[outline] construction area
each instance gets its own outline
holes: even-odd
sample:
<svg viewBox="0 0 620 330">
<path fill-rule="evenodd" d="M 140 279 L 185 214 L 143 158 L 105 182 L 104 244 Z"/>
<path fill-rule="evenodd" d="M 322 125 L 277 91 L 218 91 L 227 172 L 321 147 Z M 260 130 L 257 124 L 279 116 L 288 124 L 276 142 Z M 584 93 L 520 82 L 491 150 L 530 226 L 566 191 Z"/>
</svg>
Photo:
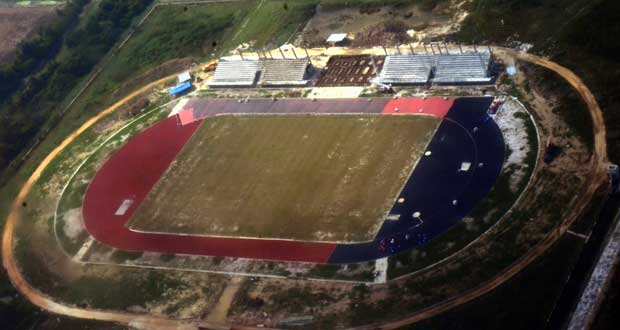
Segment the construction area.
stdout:
<svg viewBox="0 0 620 330">
<path fill-rule="evenodd" d="M 323 68 L 323 71 L 315 86 L 319 87 L 338 86 L 364 86 L 369 85 L 371 81 L 383 68 L 385 56 L 360 55 L 341 56 L 332 56 L 328 61 L 326 67 Z"/>
</svg>

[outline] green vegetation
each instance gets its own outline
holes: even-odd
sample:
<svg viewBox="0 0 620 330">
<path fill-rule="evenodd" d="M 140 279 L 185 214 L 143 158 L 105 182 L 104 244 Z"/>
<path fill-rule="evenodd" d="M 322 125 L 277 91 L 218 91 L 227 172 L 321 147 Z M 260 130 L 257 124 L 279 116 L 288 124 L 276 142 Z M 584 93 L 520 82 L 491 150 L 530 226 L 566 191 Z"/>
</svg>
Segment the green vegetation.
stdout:
<svg viewBox="0 0 620 330">
<path fill-rule="evenodd" d="M 252 46 L 259 49 L 276 47 L 281 45 L 289 39 L 294 33 L 300 31 L 304 23 L 314 15 L 316 5 L 319 3 L 319 0 L 297 0 L 293 1 L 277 0 L 259 0 L 244 22 L 240 29 L 236 32 L 231 40 L 226 43 L 226 48 L 231 48 L 245 42 L 253 42 Z"/>
<path fill-rule="evenodd" d="M 117 250 L 112 254 L 111 258 L 114 262 L 118 263 L 122 263 L 126 261 L 128 261 L 135 260 L 143 256 L 143 252 L 135 252 L 119 250 Z"/>
<path fill-rule="evenodd" d="M 25 109 L 26 104 L 35 93 L 43 89 L 48 82 L 48 76 L 41 75 L 31 76 L 47 61 L 54 57 L 58 50 L 64 33 L 74 24 L 88 0 L 73 0 L 65 5 L 62 9 L 58 10 L 58 19 L 52 24 L 43 29 L 34 37 L 21 43 L 18 47 L 16 58 L 11 65 L 0 65 L 0 128 L 0 173 L 28 144 L 30 138 L 34 136 L 47 117 L 42 111 L 34 107 Z M 52 62 L 48 71 L 58 67 L 60 63 Z"/>
<path fill-rule="evenodd" d="M 276 43 L 288 39 L 297 28 L 311 16 L 303 1 L 289 2 L 286 10 L 283 1 L 267 1 L 260 7 L 257 1 L 249 0 L 242 2 L 158 6 L 140 27 L 135 28 L 135 33 L 120 50 L 113 50 L 110 57 L 100 64 L 101 73 L 61 118 L 59 112 L 77 92 L 80 87 L 77 83 L 84 75 L 64 76 L 64 80 L 51 86 L 43 80 L 34 80 L 41 85 L 39 89 L 48 88 L 51 92 L 41 91 L 41 96 L 28 101 L 27 108 L 16 108 L 0 116 L 0 123 L 4 120 L 10 121 L 0 133 L 0 169 L 27 147 L 45 141 L 22 161 L 17 162 L 1 176 L 0 185 L 7 186 L 3 192 L 7 197 L 6 202 L 11 199 L 20 183 L 47 152 L 65 136 L 98 111 L 114 102 L 135 88 L 160 77 L 185 69 L 194 61 L 201 61 L 211 57 L 212 52 L 220 54 L 237 45 L 224 40 L 232 40 L 236 43 L 260 40 L 266 43 Z M 127 2 L 122 6 L 103 6 L 117 0 L 100 1 L 98 7 L 85 15 L 79 26 L 82 31 L 71 35 L 70 40 L 75 44 L 83 37 L 86 44 L 88 37 L 82 32 L 105 23 L 96 21 L 102 16 L 96 13 L 104 7 L 108 10 L 131 5 Z M 102 43 L 96 49 L 85 51 L 81 56 L 87 56 L 87 62 L 70 55 L 75 51 L 65 46 L 57 62 L 66 68 L 64 62 L 77 64 L 84 71 L 92 58 L 107 51 Z M 187 35 L 175 28 L 173 24 L 180 24 L 192 33 Z M 126 10 L 118 18 L 124 24 L 129 21 L 125 18 L 132 13 Z M 47 98 L 48 94 L 67 97 L 61 102 Z M 180 33 L 187 37 L 170 39 L 170 33 Z M 274 14 L 290 24 L 282 24 L 273 18 Z M 146 54 L 140 47 L 148 43 L 150 52 Z M 140 57 L 147 62 L 143 65 L 132 59 Z M 225 31 L 212 31 L 217 26 L 226 26 Z M 39 132 L 41 137 L 32 142 L 30 138 Z M 216 22 L 205 21 L 205 17 L 213 18 Z M 202 43 L 198 43 L 197 36 L 204 38 Z M 281 4 L 277 8 L 271 2 Z M 232 19 L 232 23 L 227 23 L 226 19 Z M 168 46 L 173 42 L 176 48 Z M 7 183 L 11 177 L 15 179 Z M 180 58 L 185 61 L 173 60 Z"/>
<path fill-rule="evenodd" d="M 1 2 L 7 3 L 14 4 L 19 7 L 28 7 L 49 6 L 56 6 L 61 5 L 69 1 L 65 0 L 4 0 Z"/>
<path fill-rule="evenodd" d="M 67 3 L 63 8 L 58 10 L 59 19 L 52 24 L 43 29 L 34 37 L 19 44 L 16 59 L 9 65 L 0 66 L 0 105 L 8 101 L 11 95 L 21 87 L 21 81 L 27 77 L 35 71 L 42 61 L 49 59 L 58 51 L 58 44 L 64 34 L 76 20 L 88 0 L 74 0 Z"/>
<path fill-rule="evenodd" d="M 139 27 L 131 39 L 107 62 L 99 76 L 78 100 L 73 108 L 83 108 L 89 111 L 111 104 L 124 93 L 126 88 L 134 88 L 158 78 L 181 70 L 193 62 L 200 62 L 210 57 L 213 51 L 218 51 L 222 41 L 229 37 L 232 29 L 238 25 L 247 12 L 247 6 L 242 3 L 213 3 L 215 4 L 179 6 L 181 5 L 158 6 L 151 14 L 144 24 Z M 161 70 L 151 72 L 152 68 L 167 63 Z M 179 58 L 189 59 L 184 61 L 169 62 Z"/>
<path fill-rule="evenodd" d="M 554 114 L 558 115 L 569 127 L 572 133 L 576 135 L 586 146 L 590 150 L 592 150 L 594 141 L 592 120 L 586 105 L 578 93 L 567 82 L 554 72 L 546 69 L 538 67 L 532 70 L 533 81 L 542 90 L 553 95 L 560 95 L 555 105 L 552 110 Z"/>
<path fill-rule="evenodd" d="M 431 10 L 440 3 L 447 1 L 445 0 L 322 0 L 321 3 L 322 7 L 327 10 L 332 10 L 346 8 L 357 7 L 363 12 L 371 12 L 375 10 L 379 10 L 383 7 L 388 6 L 400 7 L 413 4 L 418 4 L 423 10 Z"/>
<path fill-rule="evenodd" d="M 316 293 L 309 286 L 299 287 L 295 286 L 285 291 L 279 290 L 269 298 L 269 303 L 264 306 L 265 311 L 277 310 L 281 310 L 284 308 L 289 313 L 301 313 L 311 311 L 312 308 L 317 307 L 324 306 L 336 299 L 336 298 L 324 292 Z"/>
<path fill-rule="evenodd" d="M 94 306 L 105 309 L 125 309 L 132 306 L 144 306 L 148 303 L 164 300 L 176 290 L 185 289 L 186 285 L 181 281 L 163 272 L 134 270 L 127 270 L 111 276 L 104 274 L 85 275 L 78 278 L 70 280 L 50 269 L 54 263 L 44 258 L 47 251 L 36 251 L 33 245 L 37 244 L 41 246 L 42 242 L 34 242 L 41 235 L 37 233 L 25 234 L 26 229 L 32 231 L 32 226 L 21 224 L 19 234 L 22 239 L 18 241 L 15 251 L 16 257 L 27 280 L 45 293 L 63 301 L 68 301 L 79 306 Z M 134 254 L 119 251 L 118 257 L 127 260 L 134 258 Z M 28 220 L 36 220 L 36 214 L 28 214 Z"/>
<path fill-rule="evenodd" d="M 374 262 L 368 262 L 370 263 L 341 265 L 337 264 L 318 264 L 311 268 L 304 276 L 305 277 L 313 278 L 330 279 L 373 282 L 374 278 Z"/>
<path fill-rule="evenodd" d="M 0 297 L 10 297 L 11 300 L 7 303 L 0 303 L 0 328 L 10 330 L 14 330 L 23 329 L 32 324 L 38 324 L 41 319 L 46 317 L 37 308 L 24 298 L 16 293 L 9 280 L 6 275 L 4 268 L 0 269 Z"/>
<path fill-rule="evenodd" d="M 596 1 L 582 0 L 475 0 L 471 8 L 472 12 L 465 21 L 461 31 L 457 34 L 457 38 L 465 42 L 475 41 L 480 42 L 505 43 L 509 40 L 517 40 L 534 44 L 533 51 L 548 56 L 553 60 L 573 70 L 594 93 L 603 110 L 608 130 L 608 149 L 611 160 L 617 163 L 620 159 L 620 144 L 617 139 L 620 128 L 620 115 L 616 110 L 620 105 L 620 84 L 614 83 L 620 80 L 620 62 L 617 55 L 620 51 L 620 39 L 616 37 L 620 31 L 620 2 L 613 0 L 600 0 Z M 591 138 L 585 132 L 590 121 L 577 112 L 582 107 L 579 100 L 570 99 L 561 100 L 559 110 L 564 113 L 563 117 L 588 145 Z M 546 77 L 552 77 L 550 72 Z M 548 82 L 544 80 L 543 86 Z"/>
<path fill-rule="evenodd" d="M 169 23 L 157 8 L 141 27 L 137 28 L 134 35 L 119 52 L 113 51 L 109 61 L 102 62 L 102 77 L 107 71 L 114 72 L 126 71 L 116 76 L 102 79 L 96 78 L 92 85 L 101 87 L 87 89 L 85 94 L 61 117 L 55 117 L 44 132 L 45 140 L 37 140 L 36 146 L 25 160 L 5 172 L 0 185 L 0 221 L 4 221 L 11 202 L 16 195 L 22 184 L 44 157 L 70 133 L 103 108 L 143 84 L 163 75 L 170 74 L 188 66 L 188 61 L 162 69 L 152 69 L 168 59 L 184 57 L 188 49 L 179 43 L 178 51 L 170 50 L 163 58 L 155 59 L 146 67 L 134 67 L 127 60 L 119 59 L 121 55 L 127 58 L 133 57 L 133 53 L 128 51 L 124 52 L 125 47 L 139 48 L 141 42 L 133 42 L 134 38 L 144 37 L 154 25 L 148 23 L 159 16 L 158 25 L 169 28 Z M 23 134 L 27 131 L 33 135 L 40 129 L 40 122 L 61 110 L 56 101 L 48 102 L 41 97 L 37 107 L 29 104 L 25 107 L 1 112 L 0 149 L 2 156 L 2 169 L 8 161 L 5 155 L 10 154 L 9 160 L 27 145 L 28 135 Z M 36 309 L 15 293 L 3 271 L 0 271 L 0 291 L 3 296 L 9 295 L 18 297 L 11 303 L 10 308 L 0 308 L 0 320 L 8 322 L 10 326 L 6 327 L 0 321 L 0 329 L 29 328 L 28 324 L 37 323 L 44 314 L 32 311 Z M 65 280 L 51 281 L 55 276 L 43 266 L 46 259 L 26 251 L 32 252 L 33 247 L 23 244 L 20 248 L 22 252 L 18 259 L 25 262 L 23 271 L 27 276 L 32 273 L 31 283 L 42 290 L 53 295 L 58 288 L 68 289 L 63 283 L 69 283 Z M 229 34 L 215 41 L 227 40 L 240 30 L 242 21 L 249 10 L 256 10 L 256 1 L 249 1 L 247 6 L 237 3 L 217 4 L 218 11 L 235 12 L 235 24 L 227 29 Z M 250 19 L 247 26 L 257 26 L 258 30 L 251 33 L 243 29 L 248 38 L 271 40 L 275 37 L 279 40 L 286 40 L 285 35 L 296 29 L 303 21 L 289 24 L 297 26 L 284 32 L 279 29 L 260 30 L 263 25 L 254 23 Z M 167 13 L 174 16 L 184 12 L 187 6 L 187 14 L 198 13 L 190 19 L 201 25 L 199 14 L 208 11 L 213 4 L 201 5 L 172 5 Z M 65 93 L 62 103 L 67 104 L 80 88 L 71 76 L 66 80 L 50 88 L 59 88 L 69 91 L 71 86 L 77 86 L 69 93 Z M 56 169 L 65 171 L 64 165 L 59 164 L 51 167 L 39 180 L 40 185 L 44 185 L 57 174 Z M 97 25 L 93 20 L 100 6 L 96 6 L 83 17 L 78 26 Z M 29 240 L 41 242 L 47 240 L 40 237 L 33 238 L 26 229 L 15 234 L 26 239 L 20 241 L 25 244 Z M 289 13 L 304 21 L 309 15 L 295 15 L 296 2 L 288 1 Z M 69 58 L 69 50 L 65 45 L 62 49 L 63 61 Z M 28 205 L 36 207 L 37 201 L 32 195 L 28 200 Z M 215 52 L 223 52 L 227 49 L 216 44 Z M 208 56 L 208 49 L 200 54 L 192 53 L 191 56 Z M 255 15 L 254 20 L 266 20 L 264 16 Z M 37 117 L 37 126 L 27 120 Z M 41 83 L 41 89 L 47 85 L 36 79 L 32 81 Z M 279 27 L 278 22 L 271 22 L 272 26 Z M 152 49 L 152 53 L 159 53 L 159 49 Z M 105 52 L 104 46 L 96 50 Z M 112 287 L 115 282 L 111 281 L 107 284 Z M 251 41 L 238 38 L 239 42 Z M 212 40 L 208 40 L 207 47 L 212 44 Z M 15 318 L 23 322 L 11 322 Z M 125 79 L 119 82 L 112 78 Z M 99 1 L 99 5 L 110 1 Z M 78 38 L 74 37 L 73 41 L 78 43 Z M 128 62 L 130 66 L 120 67 Z M 198 49 L 192 46 L 191 51 Z M 268 17 L 270 12 L 264 12 Z M 104 93 L 113 90 L 111 94 Z M 56 92 L 58 96 L 64 93 Z"/>
<path fill-rule="evenodd" d="M 567 192 L 562 192 L 548 196 L 546 191 L 555 189 L 563 178 L 562 175 L 553 175 L 543 172 L 535 183 L 545 191 L 537 196 L 527 208 L 516 209 L 503 224 L 501 229 L 491 231 L 488 239 L 474 243 L 468 252 L 460 253 L 459 257 L 445 266 L 412 276 L 390 285 L 387 297 L 376 302 L 352 301 L 350 311 L 346 317 L 352 325 L 361 325 L 379 319 L 387 320 L 403 318 L 403 314 L 415 311 L 477 286 L 481 283 L 492 278 L 528 251 L 560 223 L 566 213 L 565 206 L 574 194 Z M 553 263 L 554 267 L 542 265 L 544 276 L 555 279 L 554 285 L 549 285 L 549 280 L 542 280 L 536 284 L 536 289 L 542 290 L 539 297 L 546 297 L 545 293 L 549 295 L 557 295 L 564 282 L 558 274 L 566 277 L 578 255 L 578 250 L 582 241 L 570 236 L 568 246 L 576 249 L 570 249 L 560 241 L 562 246 L 544 261 Z M 529 305 L 528 308 L 539 309 L 531 315 L 539 317 L 541 312 L 548 312 L 553 306 L 553 300 L 546 300 L 543 307 Z M 528 280 L 512 287 L 520 298 L 529 299 L 530 295 L 520 294 Z M 525 305 L 515 299 L 503 299 L 507 296 L 514 297 L 515 293 L 506 296 L 505 292 L 495 297 L 506 302 Z M 513 310 L 504 308 L 495 312 L 494 317 L 500 318 L 506 316 L 501 310 Z M 496 310 L 495 306 L 489 309 L 481 308 L 475 310 L 488 316 L 488 310 Z M 541 270 L 536 270 L 533 276 L 540 276 Z M 441 325 L 429 328 L 443 328 Z M 522 324 L 518 324 L 516 328 L 522 328 Z M 488 329 L 496 328 L 495 324 Z M 483 317 L 479 322 L 485 322 Z"/>
<path fill-rule="evenodd" d="M 326 116 L 220 116 L 207 120 L 187 144 L 166 174 L 137 210 L 130 223 L 130 228 L 148 231 L 272 238 L 290 238 L 304 240 L 339 241 L 364 241 L 372 239 L 396 195 L 438 125 L 437 118 L 418 116 L 399 117 L 356 115 L 330 115 Z"/>
<path fill-rule="evenodd" d="M 133 121 L 121 130 L 104 134 L 97 134 L 95 129 L 91 129 L 85 132 L 73 142 L 72 146 L 57 156 L 40 177 L 41 182 L 47 182 L 52 175 L 65 172 L 71 173 L 79 165 L 70 159 L 75 153 L 86 152 L 90 154 L 81 168 L 72 178 L 60 199 L 57 210 L 56 231 L 60 244 L 66 253 L 73 255 L 77 252 L 89 235 L 84 231 L 72 239 L 66 236 L 64 229 L 65 223 L 64 215 L 68 212 L 81 208 L 84 195 L 91 180 L 96 173 L 99 164 L 109 157 L 112 152 L 116 151 L 121 144 L 155 122 L 165 117 L 168 111 L 157 104 L 167 101 L 167 96 L 163 99 L 142 109 L 143 115 L 135 119 L 126 118 Z M 105 118 L 109 121 L 114 121 L 118 118 Z M 110 136 L 110 140 L 104 141 Z"/>
<path fill-rule="evenodd" d="M 255 286 L 256 282 L 252 281 L 244 281 L 235 296 L 232 308 L 234 312 L 253 310 L 263 311 L 269 313 L 277 311 L 284 311 L 287 313 L 301 315 L 311 313 L 317 308 L 324 307 L 330 303 L 338 299 L 335 295 L 324 292 L 316 292 L 309 286 L 295 286 L 284 289 L 279 288 L 269 284 L 262 290 L 263 294 L 257 297 L 252 297 L 251 292 Z"/>
<path fill-rule="evenodd" d="M 538 260 L 522 273 L 489 294 L 471 303 L 437 317 L 412 326 L 408 329 L 444 329 L 449 330 L 464 329 L 505 329 L 509 330 L 526 329 L 544 329 L 548 326 L 547 322 L 557 300 L 562 291 L 566 281 L 576 262 L 583 245 L 583 241 L 571 235 L 566 235 L 545 255 Z"/>
<path fill-rule="evenodd" d="M 118 280 L 113 280 L 114 284 L 110 286 L 110 280 L 97 276 L 83 277 L 71 283 L 71 288 L 67 288 L 63 298 L 71 301 L 75 301 L 79 305 L 96 306 L 103 309 L 124 309 L 133 306 L 144 306 L 148 303 L 163 301 L 176 290 L 186 289 L 186 285 L 181 281 L 160 271 L 149 271 L 146 276 L 142 276 L 143 274 L 131 272 L 124 272 L 119 276 Z"/>
<path fill-rule="evenodd" d="M 0 169 L 2 169 L 24 149 L 31 144 L 31 140 L 48 122 L 52 118 L 58 119 L 61 110 L 58 104 L 65 98 L 67 93 L 76 85 L 80 78 L 84 77 L 115 42 L 118 37 L 129 25 L 133 17 L 139 14 L 152 0 L 101 0 L 95 14 L 88 17 L 85 24 L 68 35 L 64 44 L 63 52 L 46 66 L 39 74 L 30 78 L 26 86 L 21 87 L 4 107 L 3 114 L 0 119 L 4 128 L 0 133 Z M 36 47 L 20 47 L 20 54 L 36 54 L 41 58 L 49 56 L 50 44 L 54 44 L 54 37 L 47 37 L 40 41 L 36 38 L 31 43 L 37 42 Z M 8 78 L 9 86 L 21 86 Z M 20 80 L 23 75 L 16 75 L 15 79 Z M 71 12 L 79 13 L 78 7 Z M 35 60 L 29 59 L 25 62 L 30 63 Z M 30 73 L 34 68 L 25 71 Z M 28 53 L 23 52 L 28 49 Z"/>
<path fill-rule="evenodd" d="M 159 257 L 159 259 L 163 262 L 168 262 L 174 259 L 175 257 L 175 255 L 173 254 L 161 254 Z"/>
</svg>

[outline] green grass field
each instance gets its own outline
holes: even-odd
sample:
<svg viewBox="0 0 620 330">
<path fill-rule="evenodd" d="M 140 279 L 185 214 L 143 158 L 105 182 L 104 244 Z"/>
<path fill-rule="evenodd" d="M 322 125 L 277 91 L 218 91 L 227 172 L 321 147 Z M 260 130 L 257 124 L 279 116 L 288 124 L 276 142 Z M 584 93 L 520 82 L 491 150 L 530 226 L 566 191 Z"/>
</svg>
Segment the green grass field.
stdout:
<svg viewBox="0 0 620 330">
<path fill-rule="evenodd" d="M 252 48 L 272 48 L 280 46 L 291 39 L 295 33 L 300 31 L 305 23 L 309 19 L 314 15 L 315 7 L 321 1 L 317 0 L 298 0 L 294 1 L 274 0 L 259 0 L 248 14 L 245 20 L 232 38 L 226 41 L 225 48 L 233 48 L 244 42 L 248 42 L 252 44 Z"/>
<path fill-rule="evenodd" d="M 439 123 L 436 118 L 417 116 L 396 116 L 342 115 L 262 116 L 222 116 L 207 120 L 191 139 L 168 171 L 147 197 L 131 220 L 130 227 L 135 230 L 231 236 L 348 242 L 372 240 L 413 167 L 423 152 Z"/>
</svg>

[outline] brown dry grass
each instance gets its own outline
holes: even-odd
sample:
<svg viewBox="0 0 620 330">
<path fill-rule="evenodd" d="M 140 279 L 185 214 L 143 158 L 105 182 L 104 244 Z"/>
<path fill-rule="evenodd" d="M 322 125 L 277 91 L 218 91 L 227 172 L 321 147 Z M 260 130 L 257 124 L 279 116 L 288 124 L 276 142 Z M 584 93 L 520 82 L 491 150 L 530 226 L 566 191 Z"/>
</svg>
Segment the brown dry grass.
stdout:
<svg viewBox="0 0 620 330">
<path fill-rule="evenodd" d="M 130 225 L 134 229 L 182 233 L 329 241 L 363 241 L 372 239 L 392 205 L 397 194 L 426 146 L 438 124 L 437 118 L 417 116 L 372 116 L 328 115 L 324 116 L 223 116 L 207 120 L 181 153 L 176 161 L 136 212 Z"/>
<path fill-rule="evenodd" d="M 32 37 L 36 34 L 39 28 L 51 22 L 56 18 L 55 7 L 50 6 L 46 7 L 12 8 L 4 8 L 0 7 L 0 64 L 5 64 L 11 62 L 14 58 L 17 45 L 22 41 Z"/>
</svg>

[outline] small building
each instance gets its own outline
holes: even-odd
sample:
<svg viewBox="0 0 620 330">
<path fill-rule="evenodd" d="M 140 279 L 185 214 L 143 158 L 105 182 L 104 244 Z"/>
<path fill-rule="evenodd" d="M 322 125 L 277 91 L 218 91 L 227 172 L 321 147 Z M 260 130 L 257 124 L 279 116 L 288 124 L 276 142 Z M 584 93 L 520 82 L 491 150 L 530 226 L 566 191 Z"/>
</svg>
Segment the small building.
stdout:
<svg viewBox="0 0 620 330">
<path fill-rule="evenodd" d="M 176 96 L 177 96 L 187 91 L 192 88 L 191 82 L 187 81 L 184 82 L 173 87 L 169 89 L 169 95 Z"/>
<path fill-rule="evenodd" d="M 329 36 L 326 40 L 327 44 L 331 46 L 342 46 L 346 44 L 347 40 L 347 33 L 334 33 Z"/>
<path fill-rule="evenodd" d="M 191 82 L 191 75 L 189 71 L 187 71 L 182 73 L 177 76 L 177 84 L 181 84 L 185 82 Z"/>
</svg>

